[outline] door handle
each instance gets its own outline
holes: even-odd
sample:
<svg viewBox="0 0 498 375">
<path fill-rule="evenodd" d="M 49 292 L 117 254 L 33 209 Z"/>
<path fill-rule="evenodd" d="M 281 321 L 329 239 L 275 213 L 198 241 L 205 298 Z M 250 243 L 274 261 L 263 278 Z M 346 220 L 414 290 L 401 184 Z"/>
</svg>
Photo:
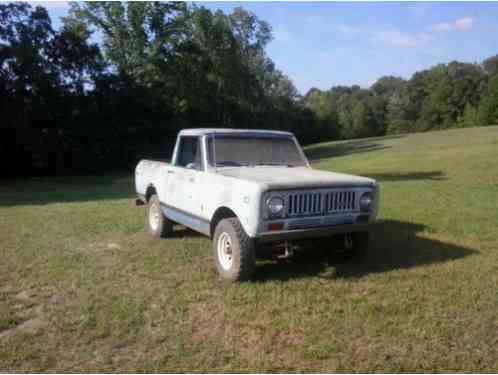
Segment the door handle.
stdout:
<svg viewBox="0 0 498 375">
<path fill-rule="evenodd" d="M 195 180 L 192 176 L 190 179 L 189 177 L 189 182 L 194 183 L 195 181 Z"/>
<path fill-rule="evenodd" d="M 170 170 L 168 170 L 167 173 L 170 174 L 174 174 L 174 171 Z"/>
</svg>

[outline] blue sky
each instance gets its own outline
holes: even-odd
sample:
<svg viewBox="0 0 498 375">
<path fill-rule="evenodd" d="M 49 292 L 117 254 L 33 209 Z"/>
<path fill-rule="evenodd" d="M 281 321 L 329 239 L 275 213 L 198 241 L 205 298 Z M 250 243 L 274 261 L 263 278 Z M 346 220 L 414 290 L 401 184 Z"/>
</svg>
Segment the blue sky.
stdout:
<svg viewBox="0 0 498 375">
<path fill-rule="evenodd" d="M 229 13 L 234 7 L 241 6 L 253 12 L 260 18 L 269 22 L 273 29 L 274 38 L 266 51 L 280 69 L 289 76 L 302 94 L 313 86 L 325 90 L 335 85 L 348 85 L 357 84 L 363 87 L 368 87 L 383 75 L 394 75 L 409 78 L 416 71 L 428 68 L 438 63 L 456 60 L 464 62 L 480 62 L 484 59 L 498 53 L 498 3 L 466 2 L 451 3 L 447 2 L 372 3 L 354 2 L 331 3 L 327 2 L 209 2 L 201 4 L 211 9 L 220 9 Z M 56 27 L 59 17 L 66 14 L 68 3 L 60 2 L 56 3 L 40 2 L 48 8 Z"/>
</svg>

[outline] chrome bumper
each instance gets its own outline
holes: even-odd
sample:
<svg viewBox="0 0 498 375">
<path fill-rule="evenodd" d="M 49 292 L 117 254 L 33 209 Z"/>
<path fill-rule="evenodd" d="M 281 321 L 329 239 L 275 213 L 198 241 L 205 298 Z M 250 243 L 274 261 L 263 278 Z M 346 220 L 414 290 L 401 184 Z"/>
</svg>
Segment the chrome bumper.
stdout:
<svg viewBox="0 0 498 375">
<path fill-rule="evenodd" d="M 259 243 L 264 243 L 275 242 L 289 240 L 294 240 L 314 238 L 326 237 L 338 234 L 369 231 L 372 225 L 371 223 L 359 223 L 357 224 L 351 224 L 322 227 L 318 227 L 302 229 L 272 231 L 262 232 L 256 237 Z"/>
</svg>

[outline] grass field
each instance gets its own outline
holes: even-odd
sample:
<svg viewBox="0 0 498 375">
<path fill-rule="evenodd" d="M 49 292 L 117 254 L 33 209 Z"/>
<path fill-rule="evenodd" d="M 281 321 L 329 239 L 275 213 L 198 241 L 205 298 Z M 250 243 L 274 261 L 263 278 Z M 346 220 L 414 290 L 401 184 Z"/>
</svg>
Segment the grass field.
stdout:
<svg viewBox="0 0 498 375">
<path fill-rule="evenodd" d="M 181 229 L 173 239 L 153 240 L 144 233 L 144 209 L 133 206 L 133 175 L 113 175 L 102 177 L 41 178 L 3 183 L 0 188 L 0 371 L 22 371 L 107 372 L 122 371 L 229 372 L 266 371 L 361 372 L 498 372 L 498 126 L 321 144 L 306 149 L 316 168 L 370 176 L 381 181 L 381 220 L 373 230 L 372 249 L 361 262 L 348 262 L 314 253 L 285 262 L 258 262 L 255 281 L 231 286 L 219 281 L 211 257 L 211 241 Z"/>
</svg>

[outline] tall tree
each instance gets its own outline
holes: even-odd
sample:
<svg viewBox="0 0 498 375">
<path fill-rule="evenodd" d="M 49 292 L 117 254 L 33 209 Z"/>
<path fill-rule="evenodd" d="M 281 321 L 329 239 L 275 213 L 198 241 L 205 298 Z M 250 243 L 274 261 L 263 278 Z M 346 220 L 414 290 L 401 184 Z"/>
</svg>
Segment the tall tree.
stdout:
<svg viewBox="0 0 498 375">
<path fill-rule="evenodd" d="M 490 125 L 494 125 L 498 124 L 498 75 L 495 75 L 490 78 L 488 85 L 487 90 L 480 103 L 479 108 L 479 121 L 481 125 L 485 126 Z"/>
<path fill-rule="evenodd" d="M 494 56 L 488 58 L 483 61 L 482 65 L 485 71 L 490 75 L 494 75 L 498 74 L 498 55 L 494 55 Z"/>
</svg>

